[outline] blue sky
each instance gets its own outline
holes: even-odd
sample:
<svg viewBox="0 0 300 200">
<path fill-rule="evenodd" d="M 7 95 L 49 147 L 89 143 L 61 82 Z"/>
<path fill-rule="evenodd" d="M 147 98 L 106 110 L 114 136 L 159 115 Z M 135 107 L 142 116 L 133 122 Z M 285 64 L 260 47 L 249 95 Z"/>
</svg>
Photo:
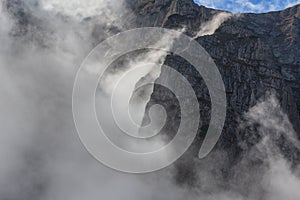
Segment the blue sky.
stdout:
<svg viewBox="0 0 300 200">
<path fill-rule="evenodd" d="M 230 11 L 234 13 L 243 12 L 253 12 L 258 13 L 272 11 L 281 10 L 288 7 L 292 6 L 296 4 L 300 4 L 300 0 L 194 0 L 197 4 L 203 5 L 207 7 L 226 10 Z"/>
</svg>

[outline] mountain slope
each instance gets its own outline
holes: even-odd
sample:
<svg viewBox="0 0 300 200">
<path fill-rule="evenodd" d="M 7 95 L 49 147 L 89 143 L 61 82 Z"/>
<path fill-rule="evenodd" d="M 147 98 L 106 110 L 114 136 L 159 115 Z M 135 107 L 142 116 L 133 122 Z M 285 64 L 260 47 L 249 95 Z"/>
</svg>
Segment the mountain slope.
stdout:
<svg viewBox="0 0 300 200">
<path fill-rule="evenodd" d="M 227 20 L 211 35 L 202 36 L 196 39 L 213 58 L 221 73 L 225 84 L 228 104 L 226 123 L 216 151 L 220 150 L 227 153 L 228 160 L 223 162 L 225 175 L 229 173 L 229 169 L 246 153 L 258 143 L 262 137 L 257 127 L 240 128 L 245 113 L 263 99 L 267 99 L 270 94 L 275 94 L 280 102 L 280 106 L 287 115 L 292 124 L 293 128 L 300 138 L 300 26 L 300 4 L 284 11 L 261 14 L 254 14 L 248 13 L 236 15 Z M 155 26 L 175 29 L 186 28 L 185 33 L 191 36 L 196 36 L 204 23 L 212 19 L 215 15 L 224 11 L 215 10 L 196 5 L 190 0 L 158 0 L 154 1 L 139 1 L 136 24 L 141 27 L 148 26 Z M 195 90 L 200 104 L 202 125 L 201 130 L 192 150 L 185 154 L 187 158 L 191 153 L 195 156 L 209 123 L 210 117 L 210 100 L 208 91 L 202 79 L 192 66 L 184 60 L 176 56 L 168 56 L 165 63 L 181 72 L 190 82 Z M 173 95 L 164 88 L 156 86 L 149 106 L 156 103 L 163 104 L 171 117 L 166 129 L 171 134 L 175 132 L 180 119 L 178 103 Z M 289 140 L 283 136 L 275 139 L 281 153 L 294 163 L 299 163 L 300 157 L 299 146 L 292 145 Z M 192 169 L 198 167 L 192 159 L 183 158 L 178 164 L 178 182 L 190 182 L 195 176 Z M 273 135 L 272 130 L 267 133 Z M 209 156 L 213 157 L 214 153 Z"/>
</svg>

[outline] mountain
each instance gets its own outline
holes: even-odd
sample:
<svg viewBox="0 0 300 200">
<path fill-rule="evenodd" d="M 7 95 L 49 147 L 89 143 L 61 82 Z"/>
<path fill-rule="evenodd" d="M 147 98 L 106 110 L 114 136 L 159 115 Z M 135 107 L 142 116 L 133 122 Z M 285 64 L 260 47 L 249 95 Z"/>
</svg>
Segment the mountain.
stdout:
<svg viewBox="0 0 300 200">
<path fill-rule="evenodd" d="M 259 14 L 245 13 L 237 14 L 196 5 L 192 0 L 123 0 L 125 7 L 119 6 L 120 0 L 74 1 L 2 0 L 0 4 L 1 78 L 1 142 L 0 149 L 2 161 L 0 169 L 0 199 L 98 199 L 102 197 L 106 199 L 166 199 L 179 200 L 183 199 L 262 200 L 300 199 L 300 162 L 300 53 L 299 49 L 300 45 L 300 4 L 282 11 Z M 173 54 L 160 53 L 152 55 L 158 51 L 144 50 L 131 52 L 115 60 L 107 74 L 103 91 L 94 96 L 106 97 L 106 93 L 121 75 L 134 63 L 144 62 L 147 55 L 151 54 L 151 61 L 163 62 L 185 76 L 195 91 L 199 104 L 201 119 L 199 132 L 192 146 L 175 164 L 158 171 L 141 175 L 123 174 L 102 166 L 92 158 L 83 146 L 77 134 L 72 113 L 72 93 L 77 70 L 84 58 L 95 46 L 108 37 L 128 29 L 151 26 L 162 27 L 181 31 L 193 38 L 202 45 L 215 62 L 224 81 L 227 99 L 227 113 L 225 125 L 221 137 L 212 152 L 203 159 L 198 159 L 198 153 L 209 124 L 211 112 L 211 101 L 208 89 L 202 78 L 192 65 L 182 58 Z M 158 103 L 164 106 L 168 114 L 167 122 L 163 130 L 168 141 L 176 133 L 181 119 L 180 109 L 175 95 L 167 89 L 156 84 L 146 110 L 145 121 L 151 105 Z M 114 134 L 115 126 L 107 128 L 111 139 L 122 140 L 119 134 Z M 108 113 L 106 108 L 99 111 L 101 117 L 106 118 Z M 164 79 L 168 77 L 163 68 L 158 79 Z M 148 81 L 147 77 L 136 76 L 138 81 Z M 102 105 L 102 101 L 95 101 L 95 107 Z M 144 95 L 143 90 L 137 95 L 138 99 Z M 181 85 L 174 81 L 178 89 L 182 91 Z M 130 140 L 128 146 L 137 147 Z M 85 101 L 81 110 L 85 111 L 86 107 Z M 109 126 L 112 122 L 101 121 Z M 124 70 L 120 67 L 129 67 Z"/>
<path fill-rule="evenodd" d="M 218 27 L 213 34 L 197 37 L 196 41 L 201 44 L 214 60 L 221 73 L 226 88 L 227 102 L 227 115 L 224 129 L 215 151 L 221 150 L 225 152 L 228 159 L 223 165 L 224 176 L 230 174 L 230 170 L 241 158 L 246 153 L 262 139 L 257 127 L 248 127 L 241 130 L 240 125 L 246 112 L 269 95 L 274 94 L 278 100 L 283 112 L 287 114 L 294 130 L 300 139 L 300 8 L 300 4 L 282 11 L 259 14 L 247 13 L 233 15 Z M 216 10 L 197 5 L 191 0 L 153 0 L 149 1 L 141 0 L 135 4 L 135 11 L 137 16 L 135 24 L 139 27 L 153 26 L 174 29 L 186 28 L 185 33 L 194 38 L 200 30 L 201 26 L 214 18 L 212 17 L 225 11 Z M 169 55 L 165 63 L 182 73 L 190 82 L 195 91 L 200 104 L 202 126 L 194 145 L 184 158 L 178 161 L 178 183 L 190 183 L 195 176 L 192 169 L 201 166 L 187 158 L 192 154 L 196 157 L 196 153 L 200 146 L 210 120 L 210 97 L 206 86 L 202 79 L 192 66 L 179 56 Z M 164 105 L 170 116 L 166 130 L 170 133 L 175 132 L 180 121 L 179 106 L 173 94 L 164 88 L 156 85 L 149 106 L 156 103 Z M 293 163 L 299 163 L 300 159 L 299 148 L 291 143 L 283 136 L 275 139 L 282 154 Z"/>
</svg>

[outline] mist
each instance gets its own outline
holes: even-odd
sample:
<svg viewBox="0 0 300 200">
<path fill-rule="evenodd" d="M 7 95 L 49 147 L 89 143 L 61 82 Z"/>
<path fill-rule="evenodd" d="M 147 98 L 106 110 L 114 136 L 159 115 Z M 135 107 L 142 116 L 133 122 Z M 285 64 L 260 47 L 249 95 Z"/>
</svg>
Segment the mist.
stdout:
<svg viewBox="0 0 300 200">
<path fill-rule="evenodd" d="M 111 22 L 102 25 L 102 21 L 92 24 L 88 22 L 84 25 L 77 14 L 73 15 L 64 4 L 58 5 L 60 9 L 55 9 L 56 4 L 52 7 L 44 7 L 34 2 L 22 1 L 1 1 L 1 53 L 0 57 L 1 63 L 1 119 L 1 151 L 0 156 L 3 161 L 0 170 L 0 199 L 81 199 L 85 198 L 92 199 L 142 199 L 182 197 L 184 192 L 173 184 L 168 173 L 164 173 L 165 178 L 152 175 L 135 176 L 121 173 L 108 168 L 92 158 L 82 145 L 77 134 L 73 120 L 71 105 L 72 101 L 72 92 L 75 76 L 81 62 L 94 46 L 93 28 L 97 25 L 110 26 Z M 22 22 L 24 14 L 28 22 Z M 105 29 L 103 35 L 108 35 Z M 177 195 L 171 191 L 178 191 Z M 107 7 L 101 7 L 104 11 Z"/>
<path fill-rule="evenodd" d="M 240 146 L 248 150 L 237 165 L 229 182 L 221 182 L 228 187 L 220 186 L 217 174 L 211 172 L 220 170 L 219 164 L 226 158 L 226 154 L 218 152 L 204 161 L 195 161 L 202 163 L 197 171 L 199 178 L 195 187 L 181 187 L 175 183 L 173 165 L 152 174 L 136 175 L 121 173 L 106 167 L 97 161 L 86 151 L 77 134 L 72 114 L 72 92 L 74 80 L 81 63 L 96 44 L 114 33 L 98 27 L 113 27 L 123 31 L 124 27 L 120 15 L 130 11 L 122 1 L 83 1 L 66 1 L 44 0 L 40 1 L 2 0 L 0 10 L 0 96 L 0 122 L 1 126 L 0 157 L 2 161 L 0 167 L 0 199 L 26 200 L 81 199 L 113 199 L 150 200 L 154 199 L 191 200 L 197 199 L 246 200 L 264 199 L 269 200 L 285 199 L 292 200 L 299 199 L 300 176 L 299 166 L 293 166 L 275 142 L 283 136 L 292 147 L 299 148 L 299 142 L 286 114 L 282 111 L 276 97 L 268 95 L 246 113 L 239 128 L 244 129 L 258 123 L 260 127 L 258 132 L 262 139 L 255 145 L 251 147 L 241 141 Z M 161 67 L 167 55 L 165 52 L 157 52 L 149 51 L 128 60 L 128 67 L 108 72 L 99 93 L 100 99 L 112 91 L 112 84 L 121 77 L 121 73 L 130 71 L 132 67 L 150 62 L 157 63 Z M 231 15 L 221 14 L 213 18 L 213 22 L 208 22 L 202 27 L 198 37 L 207 34 L 211 34 Z M 147 81 L 152 83 L 160 74 L 160 67 L 154 69 L 150 67 L 140 73 L 134 73 L 133 78 L 139 82 L 145 77 L 150 77 Z M 249 161 L 254 158 L 261 158 L 265 161 L 259 174 L 250 168 Z M 141 99 L 141 107 L 145 106 L 154 88 L 150 87 L 145 97 Z M 138 85 L 124 85 L 125 90 L 134 88 Z M 258 178 L 253 182 L 246 184 L 249 177 Z M 162 38 L 161 42 L 177 38 Z"/>
<path fill-rule="evenodd" d="M 212 19 L 204 23 L 200 26 L 200 30 L 199 31 L 194 38 L 196 38 L 207 35 L 211 35 L 214 34 L 217 29 L 226 21 L 232 17 L 233 17 L 233 14 L 228 12 L 222 12 L 215 14 L 212 18 Z"/>
</svg>

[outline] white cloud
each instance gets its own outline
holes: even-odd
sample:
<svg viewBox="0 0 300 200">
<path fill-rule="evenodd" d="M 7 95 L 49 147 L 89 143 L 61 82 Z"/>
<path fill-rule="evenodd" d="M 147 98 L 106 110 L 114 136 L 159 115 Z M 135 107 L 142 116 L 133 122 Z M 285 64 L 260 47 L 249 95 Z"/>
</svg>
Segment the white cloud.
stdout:
<svg viewBox="0 0 300 200">
<path fill-rule="evenodd" d="M 220 26 L 223 23 L 233 16 L 232 13 L 225 12 L 221 12 L 213 16 L 213 18 L 211 20 L 206 22 L 201 25 L 200 30 L 194 38 L 196 38 L 207 35 L 211 35 L 215 33 L 215 32 Z"/>
<path fill-rule="evenodd" d="M 211 0 L 195 0 L 195 2 L 201 5 L 212 8 L 221 9 L 227 10 L 235 13 L 244 12 L 252 12 L 259 13 L 273 11 L 282 10 L 300 3 L 300 0 L 284 0 L 286 1 L 279 0 L 275 0 L 271 1 L 263 0 L 257 3 L 253 3 L 253 1 L 249 0 L 215 0 L 217 1 Z"/>
<path fill-rule="evenodd" d="M 19 199 L 30 200 L 41 199 L 45 200 L 60 199 L 72 200 L 87 199 L 92 200 L 100 199 L 164 199 L 180 200 L 201 199 L 218 199 L 227 200 L 231 199 L 248 200 L 239 194 L 228 191 L 222 194 L 222 188 L 213 182 L 215 175 L 209 176 L 205 170 L 199 169 L 210 180 L 205 184 L 211 184 L 211 190 L 203 193 L 200 188 L 196 194 L 190 189 L 180 188 L 174 184 L 170 170 L 165 170 L 156 174 L 137 176 L 118 173 L 103 166 L 91 158 L 81 145 L 75 131 L 71 108 L 71 94 L 77 66 L 90 49 L 93 42 L 90 31 L 85 25 L 55 17 L 45 18 L 43 11 L 36 13 L 38 18 L 50 26 L 51 32 L 35 32 L 29 28 L 33 36 L 41 34 L 47 39 L 49 34 L 54 36 L 47 48 L 25 35 L 14 37 L 8 34 L 15 18 L 9 18 L 6 12 L 1 10 L 0 15 L 0 92 L 1 96 L 0 101 L 1 113 L 0 111 L 1 133 L 0 158 L 2 162 L 0 166 L 0 195 L 2 199 Z M 281 196 L 275 191 L 280 189 L 290 198 L 298 196 L 299 180 L 290 170 L 288 165 L 280 163 L 274 166 L 267 175 L 266 182 L 271 181 L 272 185 L 268 189 L 272 200 Z M 74 1 L 68 3 L 56 4 L 51 1 L 53 6 L 44 7 L 48 10 L 72 16 L 82 15 L 87 16 L 97 14 L 96 8 L 72 10 Z M 214 172 L 219 171 L 216 159 L 206 165 Z M 36 21 L 29 21 L 29 23 L 36 23 Z M 283 177 L 287 182 L 281 181 Z M 268 125 L 269 121 L 264 124 Z"/>
<path fill-rule="evenodd" d="M 293 0 L 295 1 L 288 0 L 287 2 L 287 6 L 285 7 L 290 7 L 295 5 L 300 4 L 300 0 Z"/>
</svg>

